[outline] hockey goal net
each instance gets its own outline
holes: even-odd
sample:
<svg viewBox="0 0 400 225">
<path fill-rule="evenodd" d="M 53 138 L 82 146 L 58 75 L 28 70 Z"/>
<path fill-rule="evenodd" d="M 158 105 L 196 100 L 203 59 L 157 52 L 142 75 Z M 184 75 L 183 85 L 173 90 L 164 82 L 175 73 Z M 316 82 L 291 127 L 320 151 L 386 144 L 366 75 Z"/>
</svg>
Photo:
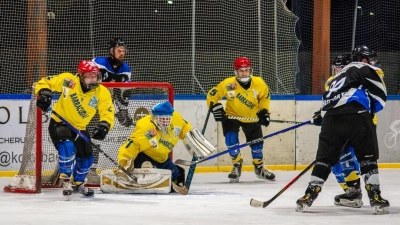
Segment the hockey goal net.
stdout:
<svg viewBox="0 0 400 225">
<path fill-rule="evenodd" d="M 18 173 L 4 189 L 6 192 L 29 193 L 40 193 L 42 188 L 53 188 L 62 187 L 59 181 L 58 158 L 58 154 L 50 138 L 48 131 L 48 127 L 50 119 L 50 113 L 44 113 L 36 107 L 36 96 L 32 94 L 27 122 L 22 162 Z M 128 126 L 115 117 L 115 125 L 103 141 L 91 140 L 97 146 L 109 156 L 116 161 L 119 147 L 131 134 L 137 120 L 148 114 L 153 106 L 158 103 L 165 101 L 170 101 L 173 105 L 173 99 L 174 91 L 171 84 L 163 82 L 145 82 L 115 83 L 103 83 L 109 90 L 112 94 L 117 114 L 119 109 L 116 99 L 116 93 L 123 93 L 127 92 L 124 97 L 128 96 L 128 106 L 124 108 L 129 110 L 128 111 L 133 120 L 133 125 Z M 112 162 L 101 153 L 94 149 L 93 153 L 95 157 L 95 161 L 87 177 L 87 186 L 96 187 L 100 185 L 100 174 L 102 170 L 117 168 Z M 86 129 L 91 133 L 93 129 L 97 124 L 99 118 L 96 114 Z M 54 93 L 52 106 L 57 101 L 58 97 L 57 93 Z"/>
</svg>

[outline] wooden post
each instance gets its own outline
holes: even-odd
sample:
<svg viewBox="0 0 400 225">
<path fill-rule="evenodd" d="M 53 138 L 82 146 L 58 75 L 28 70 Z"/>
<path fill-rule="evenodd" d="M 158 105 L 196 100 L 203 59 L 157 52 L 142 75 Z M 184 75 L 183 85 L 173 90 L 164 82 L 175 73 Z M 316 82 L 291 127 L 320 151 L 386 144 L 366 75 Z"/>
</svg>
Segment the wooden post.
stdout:
<svg viewBox="0 0 400 225">
<path fill-rule="evenodd" d="M 47 71 L 47 17 L 46 0 L 28 0 L 27 25 L 28 32 L 27 45 L 27 87 L 29 91 L 31 86 L 32 88 L 33 83 L 37 81 L 40 78 L 46 75 Z"/>
<path fill-rule="evenodd" d="M 325 81 L 329 78 L 330 74 L 330 16 L 331 0 L 319 0 L 314 2 L 313 32 L 313 42 L 312 65 L 312 94 L 322 94 L 324 91 L 324 85 Z"/>
</svg>

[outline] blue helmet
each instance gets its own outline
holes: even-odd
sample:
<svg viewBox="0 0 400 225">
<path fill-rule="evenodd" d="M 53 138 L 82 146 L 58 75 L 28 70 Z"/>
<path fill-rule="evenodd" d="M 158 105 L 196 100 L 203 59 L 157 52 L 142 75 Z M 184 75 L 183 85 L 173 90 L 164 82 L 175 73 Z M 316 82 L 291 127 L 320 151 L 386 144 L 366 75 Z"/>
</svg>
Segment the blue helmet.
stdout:
<svg viewBox="0 0 400 225">
<path fill-rule="evenodd" d="M 151 109 L 151 112 L 153 116 L 172 116 L 172 114 L 174 111 L 174 110 L 170 102 L 166 101 L 167 102 L 163 102 L 156 105 Z"/>
</svg>

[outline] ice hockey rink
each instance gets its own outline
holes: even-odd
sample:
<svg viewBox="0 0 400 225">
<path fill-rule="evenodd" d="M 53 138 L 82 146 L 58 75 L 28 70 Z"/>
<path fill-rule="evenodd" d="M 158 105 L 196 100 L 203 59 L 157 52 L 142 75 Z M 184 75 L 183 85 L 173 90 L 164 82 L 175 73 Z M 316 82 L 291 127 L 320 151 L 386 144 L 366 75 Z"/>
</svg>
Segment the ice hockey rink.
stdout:
<svg viewBox="0 0 400 225">
<path fill-rule="evenodd" d="M 88 224 L 95 225 L 108 224 L 119 225 L 132 224 L 136 225 L 179 224 L 231 225 L 236 224 L 272 224 L 276 225 L 307 224 L 358 224 L 367 225 L 388 224 L 392 225 L 400 224 L 400 197 L 399 184 L 400 170 L 390 169 L 380 169 L 382 196 L 391 202 L 390 214 L 384 215 L 373 215 L 365 190 L 363 188 L 363 197 L 364 205 L 359 209 L 334 206 L 333 201 L 334 196 L 343 192 L 331 174 L 318 198 L 307 212 L 301 213 L 295 211 L 295 201 L 303 195 L 310 177 L 310 171 L 304 175 L 287 190 L 266 208 L 253 208 L 249 204 L 251 198 L 264 201 L 269 200 L 297 175 L 301 171 L 275 171 L 277 181 L 266 181 L 260 180 L 251 172 L 243 172 L 240 183 L 229 183 L 226 173 L 205 173 L 195 174 L 189 194 L 185 196 L 177 194 L 156 195 L 132 194 L 119 195 L 115 194 L 105 194 L 97 189 L 94 198 L 84 198 L 77 194 L 69 202 L 62 195 L 60 189 L 46 189 L 40 194 L 20 194 L 0 192 L 0 224 L 21 225 Z M 0 184 L 3 188 L 9 182 L 11 178 L 0 178 Z"/>
</svg>

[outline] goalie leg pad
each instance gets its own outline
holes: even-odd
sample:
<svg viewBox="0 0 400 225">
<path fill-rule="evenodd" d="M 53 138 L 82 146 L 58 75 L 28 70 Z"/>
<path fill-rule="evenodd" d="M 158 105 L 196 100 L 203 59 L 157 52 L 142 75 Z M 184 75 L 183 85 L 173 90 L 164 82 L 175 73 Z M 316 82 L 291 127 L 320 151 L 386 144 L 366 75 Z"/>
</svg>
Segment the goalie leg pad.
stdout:
<svg viewBox="0 0 400 225">
<path fill-rule="evenodd" d="M 231 148 L 235 146 L 239 145 L 238 132 L 227 132 L 225 135 L 225 141 L 227 148 Z M 233 160 L 237 158 L 240 153 L 240 149 L 236 149 L 234 150 L 229 152 L 229 154 Z"/>
<path fill-rule="evenodd" d="M 183 141 L 184 145 L 191 155 L 195 155 L 200 158 L 205 157 L 206 157 L 216 151 L 216 148 L 206 139 L 204 137 L 201 133 L 197 128 L 196 128 L 187 132 L 185 137 Z"/>
<path fill-rule="evenodd" d="M 179 175 L 179 170 L 176 165 L 172 162 L 170 158 L 168 158 L 165 162 L 161 163 L 155 161 L 151 158 L 142 152 L 138 154 L 134 161 L 134 168 L 140 168 L 142 167 L 143 163 L 147 161 L 149 162 L 155 167 L 159 169 L 166 169 L 171 171 L 172 173 L 172 180 L 175 180 Z M 133 170 L 135 171 L 137 169 Z"/>
<path fill-rule="evenodd" d="M 123 179 L 119 179 L 113 170 L 102 170 L 101 177 L 100 190 L 105 193 L 135 193 L 158 194 L 166 194 L 170 192 L 171 184 L 171 170 L 148 168 L 143 169 L 135 169 L 131 174 L 139 179 L 137 183 L 127 182 Z"/>
<path fill-rule="evenodd" d="M 84 183 L 86 177 L 89 172 L 90 168 L 92 165 L 94 161 L 94 157 L 92 154 L 92 156 L 85 158 L 76 158 L 76 164 L 73 171 L 73 179 L 75 184 L 78 185 L 82 183 Z"/>
<path fill-rule="evenodd" d="M 74 163 L 75 156 L 76 150 L 74 143 L 74 142 L 68 140 L 66 141 L 61 141 L 56 144 L 59 156 L 59 164 L 60 176 L 62 176 L 66 178 L 70 177 L 72 173 L 72 167 Z"/>
</svg>

